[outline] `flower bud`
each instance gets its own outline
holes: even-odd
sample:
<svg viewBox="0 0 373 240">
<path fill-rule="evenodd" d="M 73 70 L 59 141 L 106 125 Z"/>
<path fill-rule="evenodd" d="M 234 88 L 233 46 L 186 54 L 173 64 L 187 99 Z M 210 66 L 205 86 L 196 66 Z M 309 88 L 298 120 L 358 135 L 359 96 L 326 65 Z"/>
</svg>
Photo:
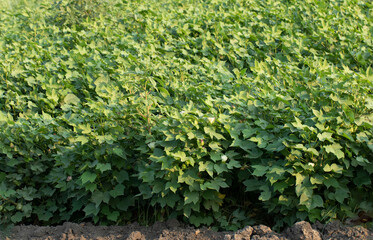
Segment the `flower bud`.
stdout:
<svg viewBox="0 0 373 240">
<path fill-rule="evenodd" d="M 210 117 L 208 118 L 207 118 L 210 123 L 212 124 L 215 120 L 215 118 L 214 117 Z"/>
</svg>

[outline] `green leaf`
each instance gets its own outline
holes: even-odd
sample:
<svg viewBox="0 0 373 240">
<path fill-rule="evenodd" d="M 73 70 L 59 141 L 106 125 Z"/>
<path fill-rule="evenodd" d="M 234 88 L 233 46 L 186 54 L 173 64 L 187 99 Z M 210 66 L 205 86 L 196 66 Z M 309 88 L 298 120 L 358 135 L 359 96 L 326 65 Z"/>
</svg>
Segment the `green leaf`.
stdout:
<svg viewBox="0 0 373 240">
<path fill-rule="evenodd" d="M 260 188 L 260 190 L 262 190 L 260 195 L 258 199 L 262 201 L 266 201 L 270 200 L 271 196 L 272 196 L 269 186 L 265 185 L 262 185 Z"/>
<path fill-rule="evenodd" d="M 90 203 L 88 204 L 87 204 L 85 208 L 83 210 L 88 218 L 88 216 L 96 216 L 98 214 L 99 210 L 98 206 L 97 208 L 96 205 L 97 204 Z"/>
<path fill-rule="evenodd" d="M 21 222 L 24 216 L 21 212 L 17 212 L 10 218 L 13 223 L 16 223 Z"/>
<path fill-rule="evenodd" d="M 209 135 L 212 138 L 210 139 L 217 138 L 215 139 L 219 140 L 225 139 L 224 136 L 218 133 L 216 133 L 216 131 L 211 127 L 204 127 L 204 129 L 205 133 Z"/>
<path fill-rule="evenodd" d="M 30 203 L 28 204 L 23 205 L 22 210 L 26 216 L 27 217 L 29 217 L 30 213 L 31 215 L 32 210 L 32 206 Z"/>
<path fill-rule="evenodd" d="M 166 189 L 170 189 L 172 192 L 176 193 L 177 189 L 182 186 L 178 183 L 173 181 L 170 182 L 167 182 L 165 186 Z"/>
<path fill-rule="evenodd" d="M 221 145 L 219 141 L 211 141 L 208 145 L 211 149 L 213 151 L 220 151 L 222 150 Z"/>
<path fill-rule="evenodd" d="M 281 142 L 283 141 L 276 141 L 274 142 L 269 144 L 264 148 L 268 151 L 273 152 L 279 152 L 285 149 L 285 145 Z"/>
<path fill-rule="evenodd" d="M 199 200 L 199 193 L 197 192 L 193 192 L 185 191 L 184 194 L 184 205 L 191 203 L 197 204 Z"/>
<path fill-rule="evenodd" d="M 79 142 L 83 145 L 89 142 L 89 138 L 88 138 L 84 136 L 79 136 L 75 137 L 72 141 L 73 142 Z"/>
<path fill-rule="evenodd" d="M 227 164 L 222 163 L 224 164 L 214 164 L 214 168 L 218 175 L 224 172 L 227 172 L 228 170 L 227 166 L 225 165 Z"/>
<path fill-rule="evenodd" d="M 366 100 L 366 107 L 369 109 L 373 109 L 373 98 L 372 97 L 368 97 Z"/>
<path fill-rule="evenodd" d="M 343 167 L 334 163 L 332 165 L 326 164 L 323 169 L 326 172 L 335 172 L 341 174 L 342 174 L 343 168 Z"/>
<path fill-rule="evenodd" d="M 247 192 L 250 191 L 255 191 L 259 190 L 259 187 L 263 185 L 263 183 L 255 179 L 248 179 L 243 182 L 243 183 L 246 187 L 245 191 Z"/>
<path fill-rule="evenodd" d="M 338 202 L 343 203 L 344 199 L 348 198 L 349 194 L 349 191 L 343 188 L 338 188 L 337 190 L 336 188 L 335 197 L 335 198 Z"/>
<path fill-rule="evenodd" d="M 258 147 L 261 148 L 266 148 L 267 144 L 267 141 L 262 138 L 258 137 L 251 137 L 249 140 L 253 142 L 256 142 Z"/>
<path fill-rule="evenodd" d="M 145 184 L 141 184 L 139 187 L 140 193 L 139 195 L 143 196 L 144 199 L 148 199 L 152 197 L 152 191 L 149 185 Z"/>
<path fill-rule="evenodd" d="M 309 187 L 305 187 L 307 188 L 304 188 L 300 196 L 300 201 L 299 203 L 307 206 L 308 205 L 310 200 L 311 200 L 313 192 L 312 188 Z"/>
<path fill-rule="evenodd" d="M 113 143 L 115 140 L 114 136 L 116 135 L 112 135 L 104 134 L 106 135 L 96 136 L 97 141 L 98 139 L 99 144 L 103 144 L 105 143 L 109 144 L 113 144 Z"/>
<path fill-rule="evenodd" d="M 112 197 L 115 198 L 119 196 L 120 196 L 124 195 L 124 191 L 125 187 L 123 184 L 119 184 L 115 186 L 114 189 L 109 192 Z"/>
<path fill-rule="evenodd" d="M 33 199 L 38 197 L 37 190 L 35 188 L 31 187 L 25 187 L 21 189 L 16 190 L 18 191 L 17 192 L 21 197 L 22 195 L 22 198 L 28 201 L 32 201 Z"/>
<path fill-rule="evenodd" d="M 221 159 L 222 154 L 219 152 L 211 152 L 209 153 L 211 160 L 213 160 L 215 162 L 222 160 Z"/>
<path fill-rule="evenodd" d="M 201 224 L 203 220 L 203 217 L 198 217 L 194 215 L 192 215 L 191 217 L 190 215 L 190 220 L 189 220 L 191 224 L 193 224 L 195 227 L 199 227 Z"/>
<path fill-rule="evenodd" d="M 285 171 L 284 167 L 276 165 L 275 165 L 271 167 L 270 166 L 268 173 L 276 173 L 278 175 L 282 175 L 286 172 Z"/>
<path fill-rule="evenodd" d="M 108 216 L 107 214 L 107 219 L 112 221 L 115 222 L 116 222 L 118 218 L 120 215 L 121 214 L 117 211 L 115 211 L 111 212 Z"/>
<path fill-rule="evenodd" d="M 301 196 L 304 191 L 310 186 L 306 185 L 311 182 L 309 182 L 309 177 L 300 173 L 296 173 L 295 175 L 296 179 L 296 194 L 298 197 Z"/>
<path fill-rule="evenodd" d="M 262 151 L 258 148 L 256 147 L 250 150 L 246 150 L 244 149 L 247 153 L 246 157 L 253 159 L 257 159 L 261 157 L 263 155 L 263 151 Z"/>
<path fill-rule="evenodd" d="M 324 141 L 327 140 L 331 142 L 335 141 L 334 140 L 332 136 L 333 134 L 334 133 L 327 132 L 323 132 L 321 135 L 320 132 L 317 136 L 320 141 Z"/>
<path fill-rule="evenodd" d="M 96 208 L 97 207 L 101 204 L 101 202 L 109 203 L 108 202 L 110 198 L 109 194 L 106 192 L 102 192 L 97 190 L 93 192 L 92 195 L 91 200 L 92 198 L 92 202 L 96 204 Z"/>
<path fill-rule="evenodd" d="M 103 163 L 99 163 L 96 165 L 96 169 L 100 171 L 102 173 L 106 171 L 111 170 L 111 164 L 109 163 L 101 164 Z"/>
<path fill-rule="evenodd" d="M 370 186 L 371 184 L 371 177 L 367 172 L 363 171 L 360 171 L 356 174 L 358 175 L 353 179 L 354 184 L 359 187 L 361 187 L 365 185 L 366 186 Z"/>
<path fill-rule="evenodd" d="M 206 171 L 212 178 L 213 176 L 214 164 L 212 162 L 208 161 L 206 162 L 199 162 L 199 172 L 203 172 Z"/>
<path fill-rule="evenodd" d="M 119 148 L 114 148 L 113 150 L 113 154 L 114 153 L 118 156 L 124 159 L 128 159 L 126 157 L 125 151 L 124 153 L 123 149 Z"/>
<path fill-rule="evenodd" d="M 173 154 L 173 156 L 177 159 L 182 161 L 183 162 L 187 161 L 188 158 L 187 157 L 185 152 L 184 151 L 180 151 Z"/>
<path fill-rule="evenodd" d="M 27 82 L 29 86 L 33 86 L 33 85 L 37 84 L 37 83 L 34 77 L 31 76 L 24 79 L 27 81 Z"/>
<path fill-rule="evenodd" d="M 318 185 L 323 184 L 324 179 L 321 175 L 317 174 L 316 175 L 310 178 L 310 181 L 313 185 L 320 184 Z"/>
<path fill-rule="evenodd" d="M 35 209 L 33 212 L 37 214 L 38 218 L 39 219 L 43 221 L 47 221 L 51 219 L 53 216 L 53 214 L 49 211 L 44 210 L 46 209 L 42 209 L 38 208 L 40 209 Z"/>
<path fill-rule="evenodd" d="M 359 165 L 361 166 L 365 166 L 370 163 L 369 162 L 367 159 L 360 156 L 357 157 L 353 159 L 352 158 L 351 165 L 355 167 Z"/>
<path fill-rule="evenodd" d="M 88 171 L 86 172 L 85 172 L 81 175 L 80 179 L 82 180 L 82 184 L 84 184 L 88 182 L 89 182 L 93 183 L 95 180 L 97 176 L 96 174 Z"/>
<path fill-rule="evenodd" d="M 341 151 L 342 147 L 340 144 L 336 143 L 335 143 L 331 145 L 324 146 L 324 150 L 325 149 L 327 153 L 332 153 L 339 159 L 344 158 L 345 156 L 343 152 Z"/>
<path fill-rule="evenodd" d="M 82 200 L 80 199 L 81 200 L 73 201 L 71 205 L 72 205 L 72 211 L 74 212 L 80 210 L 82 209 L 80 208 L 82 208 L 84 204 Z"/>
<path fill-rule="evenodd" d="M 208 189 L 212 189 L 218 191 L 220 190 L 220 187 L 218 183 L 214 181 L 208 181 L 204 183 L 201 187 L 202 190 Z"/>
<path fill-rule="evenodd" d="M 298 185 L 302 184 L 304 180 L 306 177 L 307 176 L 300 174 L 302 173 L 297 173 L 295 174 L 296 180 L 296 185 Z"/>
<path fill-rule="evenodd" d="M 73 105 L 78 105 L 80 102 L 80 100 L 76 95 L 72 94 L 67 94 L 64 99 L 64 103 L 66 104 Z"/>
<path fill-rule="evenodd" d="M 342 129 L 337 129 L 337 133 L 341 136 L 342 136 L 353 142 L 354 140 L 355 142 L 353 135 L 352 137 L 351 132 L 350 130 Z"/>
<path fill-rule="evenodd" d="M 86 183 L 88 184 L 84 184 L 86 185 L 84 186 L 86 190 L 90 190 L 88 191 L 93 192 L 97 189 L 97 184 L 91 183 Z"/>
<path fill-rule="evenodd" d="M 244 129 L 242 132 L 245 139 L 247 139 L 257 132 L 257 131 L 256 129 L 248 128 L 249 129 Z"/>
<path fill-rule="evenodd" d="M 289 187 L 287 183 L 283 181 L 277 181 L 283 178 L 282 177 L 277 175 L 278 176 L 274 175 L 271 175 L 273 176 L 269 177 L 269 181 L 272 185 L 273 186 L 273 190 L 274 192 L 277 191 L 281 193 L 283 193 L 285 189 Z"/>
<path fill-rule="evenodd" d="M 312 153 L 313 155 L 318 156 L 319 156 L 319 153 L 316 149 L 312 148 L 307 148 L 306 152 Z"/>
<path fill-rule="evenodd" d="M 77 126 L 79 127 L 77 128 L 81 129 L 83 134 L 88 134 L 92 132 L 91 125 L 89 124 L 81 124 Z"/>
<path fill-rule="evenodd" d="M 343 108 L 343 110 L 345 114 L 351 123 L 353 123 L 355 119 L 355 115 L 354 113 L 348 106 L 344 105 Z"/>
<path fill-rule="evenodd" d="M 136 199 L 132 196 L 130 197 L 122 197 L 115 199 L 119 201 L 117 201 L 115 207 L 116 205 L 117 209 L 121 210 L 122 211 L 127 211 L 129 207 L 134 205 L 134 199 Z"/>
<path fill-rule="evenodd" d="M 0 182 L 3 182 L 6 177 L 7 174 L 4 172 L 0 172 Z M 5 183 L 4 184 L 5 186 Z"/>
<path fill-rule="evenodd" d="M 252 165 L 252 168 L 254 168 L 254 170 L 252 174 L 255 176 L 262 177 L 260 176 L 264 176 L 269 168 L 268 166 L 258 165 Z"/>
<path fill-rule="evenodd" d="M 369 141 L 369 139 L 366 133 L 364 132 L 359 132 L 356 136 L 357 141 L 360 142 L 364 142 L 368 143 Z"/>
<path fill-rule="evenodd" d="M 207 200 L 214 200 L 218 197 L 218 193 L 216 191 L 212 190 L 207 190 L 202 193 L 202 197 Z"/>
<path fill-rule="evenodd" d="M 119 172 L 114 172 L 114 177 L 116 178 L 118 183 L 124 183 L 122 182 L 127 181 L 129 180 L 129 176 L 127 172 L 128 171 L 122 170 Z"/>
<path fill-rule="evenodd" d="M 324 181 L 325 186 L 327 186 L 327 188 L 331 187 L 331 186 L 335 188 L 339 188 L 340 186 L 338 182 L 335 178 L 331 177 L 327 178 Z"/>
<path fill-rule="evenodd" d="M 20 67 L 22 66 L 16 65 L 15 67 L 11 72 L 11 76 L 16 77 L 18 77 L 18 75 L 24 73 L 25 71 Z"/>
<path fill-rule="evenodd" d="M 179 195 L 175 194 L 168 194 L 167 198 L 165 199 L 167 206 L 172 207 L 170 208 L 174 208 L 176 203 L 180 201 L 180 199 L 181 199 Z"/>
<path fill-rule="evenodd" d="M 312 111 L 319 121 L 323 121 L 325 118 L 323 116 L 323 111 L 321 110 L 319 111 L 315 109 L 312 109 Z"/>
<path fill-rule="evenodd" d="M 17 192 L 12 189 L 8 189 L 5 182 L 1 182 L 0 187 L 0 195 L 7 198 L 13 196 L 11 195 L 17 194 L 15 193 Z"/>
<path fill-rule="evenodd" d="M 162 181 L 155 181 L 152 186 L 152 192 L 153 194 L 157 194 L 163 191 L 164 189 L 164 182 Z"/>
<path fill-rule="evenodd" d="M 178 176 L 178 183 L 184 183 L 184 182 L 189 185 L 193 185 L 193 184 L 199 177 L 197 175 L 196 171 L 190 170 L 187 171 L 182 174 Z"/>
<path fill-rule="evenodd" d="M 294 117 L 296 121 L 297 122 L 292 122 L 291 124 L 296 128 L 302 130 L 306 127 L 308 126 L 302 124 L 302 122 L 299 118 L 295 117 Z"/>
<path fill-rule="evenodd" d="M 319 207 L 322 208 L 324 207 L 324 202 L 321 196 L 316 194 L 315 194 L 313 195 L 312 196 L 312 202 L 310 207 L 309 210 Z"/>
<path fill-rule="evenodd" d="M 290 198 L 285 195 L 280 195 L 278 201 L 279 199 L 279 204 L 287 206 L 290 206 L 292 202 Z"/>
<path fill-rule="evenodd" d="M 226 166 L 227 166 L 228 169 L 240 168 L 241 166 L 241 164 L 237 161 L 232 159 L 230 160 L 229 161 Z"/>
<path fill-rule="evenodd" d="M 164 88 L 162 87 L 158 87 L 158 89 L 161 94 L 164 98 L 166 98 L 170 96 L 169 92 Z"/>
<path fill-rule="evenodd" d="M 231 146 L 234 147 L 239 147 L 248 152 L 256 148 L 256 144 L 248 140 L 244 140 L 236 139 L 232 142 Z"/>
<path fill-rule="evenodd" d="M 216 178 L 215 179 L 211 181 L 212 186 L 214 186 L 213 188 L 214 189 L 218 191 L 220 190 L 220 187 L 225 188 L 229 187 L 223 178 L 218 177 Z M 217 186 L 219 187 L 214 187 Z"/>
</svg>

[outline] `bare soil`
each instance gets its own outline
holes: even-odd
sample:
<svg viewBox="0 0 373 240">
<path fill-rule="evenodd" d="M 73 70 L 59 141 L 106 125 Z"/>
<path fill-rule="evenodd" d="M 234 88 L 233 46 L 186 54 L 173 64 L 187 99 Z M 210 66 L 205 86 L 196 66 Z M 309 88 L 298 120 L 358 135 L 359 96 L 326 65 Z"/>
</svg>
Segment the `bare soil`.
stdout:
<svg viewBox="0 0 373 240">
<path fill-rule="evenodd" d="M 89 223 L 76 224 L 67 222 L 62 225 L 53 227 L 47 227 L 24 225 L 14 227 L 6 236 L 0 236 L 0 240 L 143 240 L 148 239 L 171 240 L 209 240 L 207 239 L 219 240 L 283 240 L 287 239 L 292 240 L 340 240 L 350 239 L 373 240 L 373 232 L 361 226 L 346 226 L 336 222 L 324 225 L 318 223 L 312 225 L 307 222 L 298 222 L 280 234 L 273 231 L 268 227 L 263 225 L 249 226 L 236 232 L 216 232 L 206 228 L 196 229 L 182 224 L 175 220 L 170 220 L 166 222 L 159 222 L 150 227 L 145 227 L 135 223 L 124 226 L 95 226 Z"/>
</svg>

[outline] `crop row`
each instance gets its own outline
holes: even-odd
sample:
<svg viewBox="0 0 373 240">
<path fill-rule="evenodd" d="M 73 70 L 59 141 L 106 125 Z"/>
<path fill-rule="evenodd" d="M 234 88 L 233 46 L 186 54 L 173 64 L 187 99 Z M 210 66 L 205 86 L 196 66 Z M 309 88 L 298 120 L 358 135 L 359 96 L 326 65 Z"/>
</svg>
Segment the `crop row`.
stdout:
<svg viewBox="0 0 373 240">
<path fill-rule="evenodd" d="M 153 221 L 178 218 L 195 225 L 211 225 L 221 229 L 233 230 L 249 224 L 264 223 L 280 228 L 299 220 L 326 221 L 354 216 L 359 210 L 373 211 L 372 181 L 373 167 L 373 35 L 372 4 L 368 1 L 270 1 L 251 0 L 171 1 L 118 1 L 102 2 L 86 0 L 53 2 L 45 0 L 21 5 L 10 10 L 1 10 L 0 18 L 0 225 L 25 223 L 56 224 L 66 221 L 78 222 L 91 220 L 99 224 L 120 224 L 136 221 L 147 224 Z"/>
</svg>

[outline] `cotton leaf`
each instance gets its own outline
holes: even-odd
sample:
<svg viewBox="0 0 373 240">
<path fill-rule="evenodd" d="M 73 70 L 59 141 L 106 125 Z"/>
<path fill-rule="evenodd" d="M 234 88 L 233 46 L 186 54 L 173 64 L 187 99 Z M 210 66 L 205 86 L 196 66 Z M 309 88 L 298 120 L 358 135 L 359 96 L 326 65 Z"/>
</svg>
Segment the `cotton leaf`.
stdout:
<svg viewBox="0 0 373 240">
<path fill-rule="evenodd" d="M 331 142 L 333 142 L 332 134 L 333 136 L 333 134 L 329 132 L 323 132 L 321 135 L 320 132 L 317 136 L 320 141 L 324 141 L 327 140 Z"/>
<path fill-rule="evenodd" d="M 92 173 L 88 171 L 86 172 L 84 172 L 81 176 L 82 183 L 84 184 L 88 182 L 94 182 L 96 178 L 96 174 L 94 173 Z"/>
<path fill-rule="evenodd" d="M 258 177 L 262 176 L 267 172 L 268 168 L 267 166 L 258 165 L 254 165 L 252 166 L 254 169 L 253 174 L 254 176 L 258 176 Z"/>
<path fill-rule="evenodd" d="M 332 165 L 326 164 L 323 169 L 326 172 L 333 172 L 340 173 L 341 175 L 343 168 L 342 166 L 341 168 L 341 166 L 334 163 Z"/>
<path fill-rule="evenodd" d="M 80 102 L 80 100 L 76 95 L 72 94 L 67 94 L 64 99 L 64 103 L 67 104 L 74 105 L 78 105 Z"/>
<path fill-rule="evenodd" d="M 197 192 L 185 192 L 184 195 L 185 204 L 188 204 L 194 202 L 192 203 L 197 204 L 199 200 L 199 193 Z"/>
<path fill-rule="evenodd" d="M 341 151 L 342 147 L 340 144 L 336 143 L 333 143 L 335 144 L 324 146 L 324 147 L 327 153 L 332 153 L 339 159 L 341 159 L 345 157 L 344 153 Z"/>
<path fill-rule="evenodd" d="M 123 184 L 119 184 L 115 186 L 114 189 L 109 192 L 110 195 L 114 198 L 118 197 L 119 196 L 124 195 L 124 191 L 125 187 Z"/>
</svg>

